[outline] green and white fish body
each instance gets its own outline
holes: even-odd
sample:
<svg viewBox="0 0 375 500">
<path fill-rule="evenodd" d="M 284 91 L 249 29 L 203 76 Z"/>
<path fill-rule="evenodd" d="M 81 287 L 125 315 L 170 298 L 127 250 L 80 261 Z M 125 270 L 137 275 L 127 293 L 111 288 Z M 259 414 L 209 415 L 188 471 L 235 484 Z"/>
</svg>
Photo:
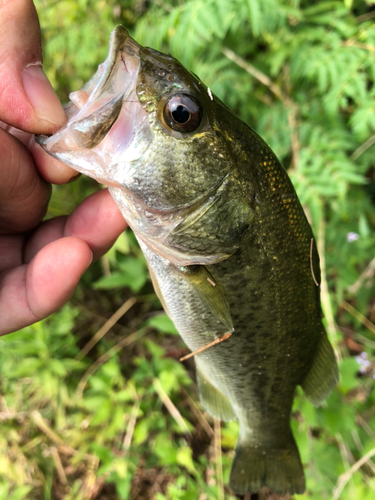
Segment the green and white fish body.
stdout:
<svg viewBox="0 0 375 500">
<path fill-rule="evenodd" d="M 190 349 L 195 352 L 231 331 L 231 336 L 195 356 L 200 399 L 205 409 L 213 416 L 224 420 L 239 419 L 240 433 L 229 484 L 236 493 L 256 492 L 264 485 L 279 493 L 302 493 L 305 488 L 304 472 L 290 427 L 290 416 L 295 389 L 299 384 L 312 404 L 319 404 L 330 392 L 338 378 L 335 357 L 322 324 L 319 286 L 319 260 L 312 233 L 294 189 L 285 171 L 273 153 L 260 137 L 236 116 L 197 78 L 172 57 L 138 45 L 121 25 L 112 33 L 108 58 L 82 90 L 71 94 L 71 103 L 67 106 L 68 124 L 51 137 L 38 137 L 38 141 L 47 152 L 79 171 L 107 185 L 121 211 L 136 235 L 147 260 L 155 289 L 167 313 Z"/>
</svg>

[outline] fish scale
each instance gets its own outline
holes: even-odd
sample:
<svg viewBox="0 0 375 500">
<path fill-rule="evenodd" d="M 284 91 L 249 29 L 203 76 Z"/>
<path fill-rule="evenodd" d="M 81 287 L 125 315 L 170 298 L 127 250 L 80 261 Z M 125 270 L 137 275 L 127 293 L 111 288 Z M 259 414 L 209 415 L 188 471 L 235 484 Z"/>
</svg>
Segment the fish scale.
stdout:
<svg viewBox="0 0 375 500">
<path fill-rule="evenodd" d="M 290 417 L 295 389 L 299 384 L 312 404 L 319 404 L 331 391 L 338 378 L 335 357 L 322 323 L 319 260 L 312 232 L 289 177 L 271 150 L 259 136 L 233 113 L 196 77 L 171 56 L 141 46 L 130 37 L 125 28 L 118 26 L 111 36 L 109 57 L 83 90 L 91 95 L 81 109 L 68 104 L 69 122 L 51 137 L 36 137 L 48 153 L 78 170 L 110 186 L 110 192 L 136 235 L 146 258 L 155 289 L 165 309 L 188 346 L 195 354 L 198 388 L 203 407 L 215 418 L 239 420 L 240 432 L 229 484 L 235 493 L 255 492 L 265 486 L 279 493 L 303 493 L 305 486 L 303 469 L 290 427 Z"/>
</svg>

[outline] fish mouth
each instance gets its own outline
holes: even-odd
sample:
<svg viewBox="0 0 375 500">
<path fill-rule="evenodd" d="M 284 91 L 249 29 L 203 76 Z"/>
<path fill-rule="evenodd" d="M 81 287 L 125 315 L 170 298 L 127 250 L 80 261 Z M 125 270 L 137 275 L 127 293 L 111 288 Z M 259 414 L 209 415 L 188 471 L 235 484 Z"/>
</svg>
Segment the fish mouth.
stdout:
<svg viewBox="0 0 375 500">
<path fill-rule="evenodd" d="M 145 123 L 146 114 L 140 103 L 136 90 L 141 61 L 142 47 L 131 38 L 127 30 L 122 26 L 117 26 L 111 35 L 108 57 L 99 67 L 94 76 L 79 90 L 70 94 L 70 101 L 64 108 L 68 118 L 67 124 L 51 136 L 39 135 L 35 137 L 36 141 L 46 152 L 62 161 L 80 172 L 92 177 L 107 185 L 119 186 L 118 179 L 112 179 L 110 174 L 113 163 L 118 163 L 121 156 L 131 143 L 136 134 L 134 128 L 140 129 Z"/>
</svg>

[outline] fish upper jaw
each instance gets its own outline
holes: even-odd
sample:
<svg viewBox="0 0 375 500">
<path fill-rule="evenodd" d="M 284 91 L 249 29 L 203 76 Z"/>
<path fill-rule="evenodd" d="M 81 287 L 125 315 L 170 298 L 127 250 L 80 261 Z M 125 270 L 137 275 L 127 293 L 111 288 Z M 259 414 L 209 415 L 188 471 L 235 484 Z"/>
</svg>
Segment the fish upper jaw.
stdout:
<svg viewBox="0 0 375 500">
<path fill-rule="evenodd" d="M 93 78 L 84 85 L 82 89 L 70 94 L 70 101 L 65 107 L 69 122 L 52 136 L 36 136 L 36 140 L 45 151 L 80 172 L 91 177 L 104 184 L 119 187 L 127 184 L 127 176 L 131 175 L 129 164 L 140 157 L 152 139 L 152 132 L 149 125 L 147 114 L 140 103 L 136 90 L 141 61 L 142 47 L 131 38 L 124 27 L 118 25 L 111 35 L 108 57 L 99 67 Z"/>
</svg>

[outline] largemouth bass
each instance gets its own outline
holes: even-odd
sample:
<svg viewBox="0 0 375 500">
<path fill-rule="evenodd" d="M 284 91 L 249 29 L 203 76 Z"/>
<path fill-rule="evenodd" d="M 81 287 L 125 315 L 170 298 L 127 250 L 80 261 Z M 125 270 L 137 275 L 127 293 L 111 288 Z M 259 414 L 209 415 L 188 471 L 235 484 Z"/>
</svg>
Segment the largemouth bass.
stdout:
<svg viewBox="0 0 375 500">
<path fill-rule="evenodd" d="M 279 493 L 302 493 L 305 488 L 304 472 L 290 426 L 290 416 L 295 388 L 300 385 L 311 402 L 317 406 L 330 392 L 338 378 L 335 357 L 322 323 L 319 283 L 319 260 L 311 229 L 288 176 L 272 151 L 259 136 L 232 112 L 196 77 L 171 56 L 141 46 L 131 38 L 125 28 L 118 26 L 112 33 L 108 58 L 84 87 L 70 96 L 72 102 L 66 107 L 69 123 L 51 137 L 38 136 L 37 140 L 48 153 L 106 185 L 135 234 L 146 257 L 155 289 L 165 309 L 189 348 L 195 352 L 226 335 L 227 339 L 195 355 L 199 392 L 202 405 L 213 416 L 224 420 L 239 419 L 240 432 L 229 484 L 235 493 L 256 492 L 264 485 Z"/>
</svg>

